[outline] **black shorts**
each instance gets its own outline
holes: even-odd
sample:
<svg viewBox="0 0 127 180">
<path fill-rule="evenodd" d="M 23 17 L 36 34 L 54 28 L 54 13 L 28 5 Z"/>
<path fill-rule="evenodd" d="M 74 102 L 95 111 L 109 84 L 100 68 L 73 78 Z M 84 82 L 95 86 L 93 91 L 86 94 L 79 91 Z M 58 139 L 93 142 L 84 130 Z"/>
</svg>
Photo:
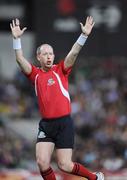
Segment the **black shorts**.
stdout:
<svg viewBox="0 0 127 180">
<path fill-rule="evenodd" d="M 74 127 L 72 117 L 71 119 L 70 115 L 65 116 L 60 118 L 49 119 L 51 120 L 44 119 L 40 120 L 39 125 L 39 130 L 37 138 L 37 143 L 40 142 L 52 142 L 54 143 L 56 148 L 73 148 L 74 144 Z"/>
</svg>

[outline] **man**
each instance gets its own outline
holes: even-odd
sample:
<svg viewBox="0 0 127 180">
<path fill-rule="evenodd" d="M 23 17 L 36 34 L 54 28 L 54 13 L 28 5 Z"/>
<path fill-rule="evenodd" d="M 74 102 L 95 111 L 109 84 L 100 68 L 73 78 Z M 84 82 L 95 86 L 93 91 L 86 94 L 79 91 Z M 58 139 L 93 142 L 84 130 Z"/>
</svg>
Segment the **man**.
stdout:
<svg viewBox="0 0 127 180">
<path fill-rule="evenodd" d="M 52 153 L 53 153 L 54 147 L 56 147 L 56 155 L 58 167 L 63 171 L 72 174 L 79 176 L 84 177 L 90 180 L 104 180 L 104 175 L 100 172 L 96 173 L 92 173 L 79 163 L 72 162 L 72 152 L 74 141 L 74 132 L 73 123 L 70 115 L 71 113 L 71 108 L 70 97 L 68 91 L 68 77 L 71 71 L 73 65 L 79 53 L 92 29 L 94 25 L 93 17 L 89 16 L 91 17 L 87 17 L 85 24 L 80 23 L 82 32 L 78 39 L 75 43 L 70 51 L 67 55 L 64 60 L 62 60 L 57 64 L 53 65 L 54 60 L 55 56 L 52 47 L 48 44 L 42 44 L 37 50 L 37 59 L 40 63 L 41 67 L 39 68 L 36 67 L 29 62 L 27 60 L 23 55 L 20 38 L 23 34 L 26 29 L 26 27 L 22 29 L 20 27 L 20 23 L 18 19 L 12 20 L 12 23 L 10 25 L 13 37 L 13 49 L 15 50 L 16 60 L 19 65 L 21 69 L 24 73 L 35 86 L 35 90 L 38 100 L 39 107 L 42 118 L 39 124 L 39 130 L 37 140 L 36 149 L 36 153 L 37 163 L 40 169 L 40 173 L 44 180 L 56 180 L 55 175 L 50 165 Z"/>
</svg>

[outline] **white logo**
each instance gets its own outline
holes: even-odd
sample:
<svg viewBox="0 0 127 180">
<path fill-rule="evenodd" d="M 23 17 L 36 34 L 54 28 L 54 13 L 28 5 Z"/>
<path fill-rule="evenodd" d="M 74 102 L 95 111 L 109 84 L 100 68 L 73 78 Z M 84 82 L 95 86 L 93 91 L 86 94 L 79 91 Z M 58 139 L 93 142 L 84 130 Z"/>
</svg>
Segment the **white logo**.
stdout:
<svg viewBox="0 0 127 180">
<path fill-rule="evenodd" d="M 90 15 L 91 13 L 91 16 L 93 16 L 96 23 L 95 26 L 98 27 L 102 25 L 106 25 L 104 26 L 109 30 L 107 31 L 112 32 L 116 31 L 116 28 L 118 28 L 122 18 L 122 11 L 121 11 L 119 6 L 115 4 L 110 4 L 112 5 L 108 4 L 110 5 L 107 4 L 105 8 L 101 7 L 101 5 L 97 4 L 99 5 L 94 5 L 89 8 L 88 11 Z"/>
<path fill-rule="evenodd" d="M 45 138 L 46 136 L 44 132 L 42 131 L 40 131 L 38 135 L 38 138 Z"/>
</svg>

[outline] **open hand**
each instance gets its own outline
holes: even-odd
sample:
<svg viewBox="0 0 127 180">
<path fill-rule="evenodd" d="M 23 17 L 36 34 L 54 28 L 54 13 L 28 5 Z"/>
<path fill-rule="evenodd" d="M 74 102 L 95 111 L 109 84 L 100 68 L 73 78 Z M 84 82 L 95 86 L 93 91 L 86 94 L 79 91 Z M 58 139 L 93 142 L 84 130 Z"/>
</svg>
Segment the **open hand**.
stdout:
<svg viewBox="0 0 127 180">
<path fill-rule="evenodd" d="M 80 23 L 82 32 L 84 34 L 87 36 L 90 34 L 95 23 L 92 17 L 90 16 L 88 16 L 86 20 L 85 25 L 82 24 L 84 23 Z"/>
<path fill-rule="evenodd" d="M 13 19 L 11 24 L 10 22 L 10 26 L 12 33 L 12 34 L 14 38 L 18 38 L 21 37 L 21 36 L 27 28 L 25 27 L 21 30 L 20 26 L 20 22 L 19 19 L 16 18 L 14 21 Z"/>
</svg>

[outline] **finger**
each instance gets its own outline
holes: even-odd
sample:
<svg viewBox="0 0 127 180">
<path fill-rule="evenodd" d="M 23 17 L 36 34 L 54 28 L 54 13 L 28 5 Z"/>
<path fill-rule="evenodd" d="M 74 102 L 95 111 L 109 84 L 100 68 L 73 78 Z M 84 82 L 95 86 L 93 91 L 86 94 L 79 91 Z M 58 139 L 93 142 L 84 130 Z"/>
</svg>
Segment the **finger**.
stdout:
<svg viewBox="0 0 127 180">
<path fill-rule="evenodd" d="M 91 16 L 90 20 L 91 22 L 90 21 L 91 25 L 94 24 L 95 24 L 93 17 Z"/>
<path fill-rule="evenodd" d="M 88 23 L 92 22 L 91 21 L 90 15 L 88 18 Z"/>
<path fill-rule="evenodd" d="M 91 17 L 90 15 L 88 20 L 91 21 Z"/>
<path fill-rule="evenodd" d="M 86 19 L 86 23 L 90 22 L 89 21 L 89 15 Z"/>
<path fill-rule="evenodd" d="M 93 17 L 91 15 L 89 19 L 91 20 L 89 21 L 93 21 Z"/>
<path fill-rule="evenodd" d="M 23 33 L 27 28 L 28 27 L 24 27 L 22 30 Z"/>
<path fill-rule="evenodd" d="M 17 27 L 18 25 L 19 27 L 20 23 L 19 19 L 16 18 L 15 22 Z"/>
<path fill-rule="evenodd" d="M 89 23 L 91 25 L 95 24 L 94 23 L 93 17 L 90 16 Z"/>
<path fill-rule="evenodd" d="M 83 25 L 80 21 L 80 25 L 82 29 Z"/>
<path fill-rule="evenodd" d="M 92 29 L 95 24 L 95 22 L 92 23 Z"/>
<path fill-rule="evenodd" d="M 93 25 L 94 22 L 93 17 L 91 17 L 91 22 Z"/>
<path fill-rule="evenodd" d="M 15 27 L 15 22 L 16 21 L 12 20 L 12 26 Z"/>
<path fill-rule="evenodd" d="M 10 25 L 11 31 L 12 29 L 13 28 L 11 22 Z"/>
<path fill-rule="evenodd" d="M 89 21 L 89 23 L 92 24 L 92 20 L 90 16 Z"/>
</svg>

